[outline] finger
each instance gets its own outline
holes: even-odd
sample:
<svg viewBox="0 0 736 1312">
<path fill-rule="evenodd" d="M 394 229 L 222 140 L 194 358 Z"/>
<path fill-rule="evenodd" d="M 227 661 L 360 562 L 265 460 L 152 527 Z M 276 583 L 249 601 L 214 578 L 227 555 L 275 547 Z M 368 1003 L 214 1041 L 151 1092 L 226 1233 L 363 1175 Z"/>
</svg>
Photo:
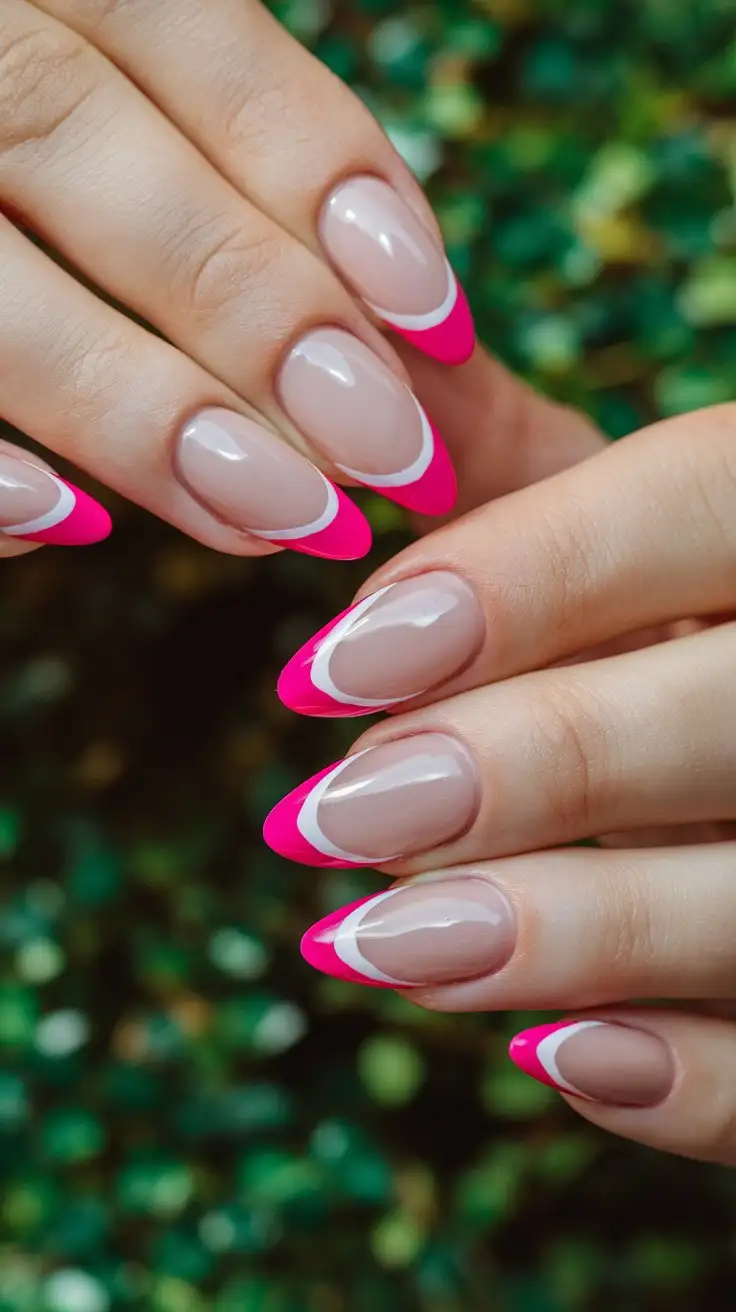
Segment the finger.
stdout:
<svg viewBox="0 0 736 1312">
<path fill-rule="evenodd" d="M 401 346 L 398 350 L 410 374 L 415 393 L 443 435 L 454 464 L 458 485 L 458 500 L 453 512 L 453 519 L 492 500 L 543 479 L 601 452 L 607 445 L 601 431 L 585 415 L 542 396 L 479 346 L 470 361 L 461 368 L 448 372 L 410 347 Z M 428 519 L 420 525 L 425 532 L 435 527 Z"/>
<path fill-rule="evenodd" d="M 656 425 L 547 480 L 508 496 L 419 542 L 379 572 L 361 589 L 356 606 L 304 646 L 282 676 L 280 687 L 286 705 L 309 714 L 358 714 L 394 706 L 417 695 L 425 701 L 542 666 L 633 631 L 683 617 L 732 610 L 736 596 L 736 467 L 735 462 L 736 406 L 721 406 Z"/>
<path fill-rule="evenodd" d="M 522 1070 L 559 1090 L 578 1114 L 597 1126 L 659 1150 L 731 1166 L 736 1162 L 736 1033 L 733 1022 L 672 1012 L 627 1009 L 585 1015 L 523 1031 L 511 1044 L 511 1057 Z"/>
<path fill-rule="evenodd" d="M 81 489 L 61 478 L 40 458 L 30 455 L 9 442 L 0 439 L 0 557 L 5 558 L 26 554 L 42 544 L 73 546 L 91 545 L 107 537 L 111 529 L 110 517 L 100 504 Z"/>
<path fill-rule="evenodd" d="M 736 957 L 734 953 L 736 844 L 726 843 L 693 849 L 679 848 L 611 852 L 569 848 L 434 871 L 394 885 L 387 891 L 338 910 L 310 928 L 302 941 L 305 958 L 323 973 L 368 985 L 407 990 L 413 1003 L 442 1012 L 575 1009 L 618 1003 L 623 999 L 736 997 Z"/>
<path fill-rule="evenodd" d="M 143 318 L 249 403 L 277 432 L 319 454 L 328 470 L 367 484 L 404 505 L 434 513 L 445 512 L 455 501 L 455 480 L 443 442 L 406 385 L 398 360 L 332 270 L 238 193 L 119 71 L 80 37 L 22 0 L 2 0 L 3 22 L 0 43 L 0 195 L 25 212 L 32 227 L 90 279 Z"/>
<path fill-rule="evenodd" d="M 450 364 L 469 357 L 473 349 L 474 331 L 467 304 L 446 261 L 437 224 L 417 184 L 369 112 L 324 66 L 306 52 L 256 0 L 218 0 L 205 6 L 198 0 L 157 0 L 157 4 L 98 0 L 44 0 L 43 7 L 82 33 L 128 73 L 218 168 L 256 207 L 317 252 L 321 250 L 378 316 L 429 353 Z"/>
<path fill-rule="evenodd" d="M 730 727 L 736 704 L 730 677 L 736 655 L 736 624 L 730 624 L 653 648 L 579 666 L 545 671 L 472 692 L 383 723 L 360 738 L 347 758 L 300 786 L 277 806 L 267 821 L 266 839 L 280 853 L 310 866 L 391 864 L 392 871 L 412 871 L 558 845 L 621 829 L 732 818 L 736 812 L 736 754 Z"/>
<path fill-rule="evenodd" d="M 60 269 L 5 220 L 0 218 L 0 413 L 14 425 L 132 499 L 213 548 L 242 556 L 262 553 L 270 542 L 313 554 L 352 558 L 365 553 L 371 540 L 368 525 L 356 507 L 311 464 L 249 416 L 242 402 L 191 360 L 105 304 Z"/>
</svg>

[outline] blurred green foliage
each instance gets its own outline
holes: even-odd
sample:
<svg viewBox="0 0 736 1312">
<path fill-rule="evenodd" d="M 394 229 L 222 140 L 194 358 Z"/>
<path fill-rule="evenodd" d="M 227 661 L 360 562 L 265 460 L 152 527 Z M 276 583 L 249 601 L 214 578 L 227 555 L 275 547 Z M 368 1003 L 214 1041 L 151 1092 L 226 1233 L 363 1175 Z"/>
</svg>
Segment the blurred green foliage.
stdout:
<svg viewBox="0 0 736 1312">
<path fill-rule="evenodd" d="M 350 727 L 295 721 L 275 701 L 275 672 L 298 643 L 345 603 L 366 570 L 286 557 L 255 564 L 215 556 L 127 506 L 115 505 L 119 530 L 108 544 L 83 554 L 47 550 L 5 567 L 0 615 L 2 720 L 0 1063 L 0 1312 L 572 1312 L 732 1310 L 736 1176 L 659 1156 L 597 1135 L 505 1062 L 505 1041 L 527 1018 L 431 1018 L 391 996 L 313 977 L 297 957 L 298 936 L 312 918 L 374 886 L 366 874 L 319 875 L 287 866 L 263 849 L 258 826 L 269 804 L 351 741 Z M 613 436 L 653 417 L 736 397 L 736 0 L 278 0 L 276 13 L 369 103 L 431 194 L 487 343 L 539 386 L 588 408 Z M 403 525 L 373 502 L 381 556 L 404 542 Z"/>
</svg>

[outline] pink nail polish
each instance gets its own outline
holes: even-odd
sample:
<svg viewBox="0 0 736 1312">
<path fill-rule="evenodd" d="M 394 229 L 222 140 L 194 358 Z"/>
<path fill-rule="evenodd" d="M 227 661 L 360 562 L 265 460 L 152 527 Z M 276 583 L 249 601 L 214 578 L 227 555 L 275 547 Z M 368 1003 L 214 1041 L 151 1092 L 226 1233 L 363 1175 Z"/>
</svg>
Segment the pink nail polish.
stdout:
<svg viewBox="0 0 736 1312">
<path fill-rule="evenodd" d="M 97 501 L 68 481 L 20 456 L 0 451 L 0 532 L 9 537 L 16 537 L 24 541 L 63 546 L 90 545 L 106 539 L 112 528 L 109 514 Z"/>
<path fill-rule="evenodd" d="M 374 987 L 411 989 L 485 978 L 499 971 L 511 959 L 516 943 L 515 913 L 499 888 L 484 877 L 458 873 L 454 878 L 437 877 L 400 886 L 354 903 L 328 916 L 311 927 L 302 939 L 302 955 L 313 967 L 330 976 Z"/>
<path fill-rule="evenodd" d="M 674 1065 L 670 1051 L 657 1035 L 628 1025 L 593 1019 L 565 1020 L 528 1029 L 512 1039 L 509 1051 L 511 1058 L 521 1070 L 558 1091 L 584 1100 L 616 1106 L 653 1106 L 668 1096 L 674 1081 Z"/>
<path fill-rule="evenodd" d="M 247 417 L 219 408 L 210 408 L 193 417 L 180 437 L 175 468 L 182 482 L 204 504 L 226 522 L 259 538 L 310 555 L 332 559 L 351 560 L 363 557 L 371 547 L 371 527 L 357 506 L 313 465 L 284 442 Z"/>
<path fill-rule="evenodd" d="M 316 449 L 329 458 L 337 468 L 357 482 L 414 511 L 431 515 L 448 514 L 456 501 L 456 479 L 446 448 L 416 397 L 398 377 L 360 341 L 348 333 L 333 327 L 312 331 L 295 345 L 282 366 L 277 386 L 286 413 Z"/>
<path fill-rule="evenodd" d="M 285 705 L 298 713 L 327 717 L 361 716 L 391 707 L 436 687 L 469 664 L 482 646 L 486 630 L 482 609 L 473 589 L 464 580 L 448 572 L 436 571 L 385 587 L 345 611 L 312 638 L 290 661 L 279 678 L 278 694 Z"/>
<path fill-rule="evenodd" d="M 454 739 L 440 733 L 425 733 L 367 748 L 327 768 L 298 787 L 274 808 L 263 825 L 266 844 L 281 855 L 306 865 L 328 868 L 347 868 L 382 864 L 417 852 L 428 851 L 461 835 L 472 823 L 478 808 L 479 786 L 476 767 L 467 749 Z"/>
<path fill-rule="evenodd" d="M 387 183 L 376 177 L 360 176 L 345 181 L 331 194 L 323 210 L 320 223 L 320 236 L 331 260 L 377 315 L 424 353 L 446 364 L 459 364 L 468 360 L 474 351 L 475 331 L 467 300 L 435 236 Z"/>
</svg>

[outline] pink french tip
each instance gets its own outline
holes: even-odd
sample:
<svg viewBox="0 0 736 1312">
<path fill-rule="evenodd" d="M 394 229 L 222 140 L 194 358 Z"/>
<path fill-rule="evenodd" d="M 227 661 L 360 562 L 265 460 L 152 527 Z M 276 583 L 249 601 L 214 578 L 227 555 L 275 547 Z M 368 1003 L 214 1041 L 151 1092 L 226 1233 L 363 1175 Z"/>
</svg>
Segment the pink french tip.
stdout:
<svg viewBox="0 0 736 1312">
<path fill-rule="evenodd" d="M 19 540 L 59 546 L 84 546 L 100 542 L 108 537 L 112 529 L 112 522 L 109 514 L 99 502 L 71 483 L 55 475 L 56 480 L 71 494 L 70 505 L 67 510 L 64 497 L 60 505 L 66 512 L 59 521 L 33 531 L 17 534 Z"/>
<path fill-rule="evenodd" d="M 386 496 L 409 510 L 420 514 L 432 516 L 441 516 L 449 514 L 455 506 L 458 491 L 455 471 L 446 447 L 435 426 L 430 423 L 434 446 L 431 463 L 422 476 L 413 483 L 402 487 L 380 489 Z"/>
<path fill-rule="evenodd" d="M 332 522 L 320 531 L 283 543 L 297 552 L 321 558 L 348 561 L 363 558 L 371 550 L 372 534 L 369 523 L 359 508 L 340 488 L 335 485 L 338 504 L 337 512 Z"/>
<path fill-rule="evenodd" d="M 341 763 L 332 764 L 305 781 L 280 801 L 267 816 L 263 828 L 263 836 L 266 843 L 273 851 L 289 860 L 308 866 L 324 868 L 358 868 L 357 863 L 327 855 L 306 838 L 299 826 L 299 819 L 305 802 L 314 788 Z"/>
<path fill-rule="evenodd" d="M 277 694 L 283 705 L 295 713 L 325 718 L 347 718 L 363 716 L 369 713 L 365 706 L 337 701 L 316 686 L 311 677 L 312 666 L 323 644 L 337 626 L 350 615 L 355 606 L 351 606 L 334 618 L 303 645 L 289 661 L 280 674 L 277 685 Z"/>
<path fill-rule="evenodd" d="M 351 967 L 342 960 L 335 949 L 335 939 L 338 931 L 350 914 L 374 901 L 374 897 L 370 896 L 343 907 L 318 921 L 307 930 L 301 941 L 301 954 L 305 961 L 317 971 L 337 979 L 370 987 L 387 988 L 391 986 L 369 978 Z"/>
<path fill-rule="evenodd" d="M 457 282 L 457 294 L 452 308 L 445 319 L 439 324 L 424 329 L 399 327 L 394 325 L 394 330 L 426 355 L 448 365 L 457 366 L 465 363 L 472 357 L 475 347 L 476 336 L 474 322 L 465 293 Z"/>
<path fill-rule="evenodd" d="M 523 1031 L 512 1039 L 509 1048 L 509 1056 L 519 1069 L 540 1082 L 559 1091 L 566 1092 L 549 1074 L 537 1055 L 540 1045 L 546 1038 L 575 1023 L 569 1019 L 557 1022 L 538 1026 Z"/>
</svg>

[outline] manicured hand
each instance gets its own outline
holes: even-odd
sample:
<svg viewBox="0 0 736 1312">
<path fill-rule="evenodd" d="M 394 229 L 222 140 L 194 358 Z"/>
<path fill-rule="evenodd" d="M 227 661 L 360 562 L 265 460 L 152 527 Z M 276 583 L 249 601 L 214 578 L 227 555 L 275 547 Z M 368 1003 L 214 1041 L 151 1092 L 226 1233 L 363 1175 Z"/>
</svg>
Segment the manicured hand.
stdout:
<svg viewBox="0 0 736 1312">
<path fill-rule="evenodd" d="M 295 791 L 268 818 L 265 837 L 283 855 L 316 867 L 378 865 L 399 883 L 382 895 L 336 913 L 307 933 L 306 958 L 323 971 L 365 984 L 400 989 L 421 1006 L 443 1011 L 526 1010 L 573 1012 L 560 1024 L 542 1024 L 515 1039 L 511 1054 L 523 1069 L 558 1088 L 583 1116 L 623 1135 L 670 1151 L 736 1163 L 736 1029 L 729 1012 L 736 995 L 736 756 L 732 726 L 736 713 L 736 407 L 723 406 L 656 425 L 559 474 L 487 505 L 417 543 L 373 578 L 352 610 L 301 651 L 282 678 L 282 698 L 307 714 L 354 714 L 385 707 L 392 715 L 357 741 L 350 755 Z M 619 1005 L 672 998 L 672 1010 Z M 598 849 L 566 846 L 604 835 Z"/>
</svg>

